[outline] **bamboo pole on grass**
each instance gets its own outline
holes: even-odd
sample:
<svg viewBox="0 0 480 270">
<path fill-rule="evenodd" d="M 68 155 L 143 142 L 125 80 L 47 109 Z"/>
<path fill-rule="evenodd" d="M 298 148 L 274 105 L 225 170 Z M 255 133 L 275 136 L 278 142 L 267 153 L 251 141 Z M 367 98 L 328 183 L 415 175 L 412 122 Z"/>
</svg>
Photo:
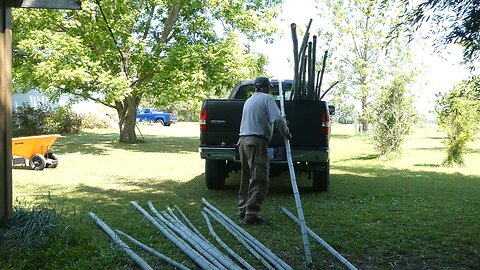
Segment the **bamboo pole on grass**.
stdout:
<svg viewBox="0 0 480 270">
<path fill-rule="evenodd" d="M 189 270 L 189 268 L 160 253 L 154 249 L 146 245 L 132 237 L 117 229 L 114 231 L 123 236 L 136 245 L 141 248 L 147 251 L 153 255 L 159 258 L 165 262 L 179 269 L 184 270 Z"/>
<path fill-rule="evenodd" d="M 220 246 L 226 250 L 228 254 L 229 254 L 239 262 L 245 269 L 250 270 L 254 270 L 254 268 L 244 259 L 240 256 L 233 250 L 224 242 L 222 240 L 215 232 L 209 218 L 205 211 L 202 211 L 202 215 L 204 218 L 210 233 L 215 239 Z"/>
<path fill-rule="evenodd" d="M 343 264 L 349 269 L 352 270 L 356 270 L 358 269 L 349 262 L 339 253 L 334 249 L 314 232 L 309 228 L 307 226 L 307 232 L 316 240 L 323 246 L 333 255 Z M 300 225 L 300 220 L 284 207 L 282 207 L 282 211 L 295 222 Z"/>
<path fill-rule="evenodd" d="M 131 204 L 135 208 L 142 214 L 156 227 L 173 243 L 183 252 L 197 264 L 200 268 L 205 269 L 219 269 L 211 263 L 200 254 L 181 239 L 180 239 L 175 235 L 164 227 L 154 218 L 139 205 L 135 202 L 132 201 Z"/>
<path fill-rule="evenodd" d="M 191 231 L 182 223 L 177 221 L 173 218 L 169 216 L 168 217 L 164 211 L 164 215 L 161 215 L 156 209 L 151 202 L 148 202 L 148 206 L 158 219 L 166 225 L 172 230 L 179 235 L 186 241 L 190 243 L 197 251 L 202 252 L 205 257 L 219 268 L 224 268 L 240 270 L 242 269 L 221 252 L 217 248 L 201 238 L 197 235 Z"/>
<path fill-rule="evenodd" d="M 236 230 L 244 237 L 253 242 L 253 247 L 264 252 L 269 256 L 265 257 L 273 264 L 279 264 L 283 269 L 294 270 L 276 255 L 262 243 L 256 239 L 250 234 L 234 222 L 223 213 L 211 204 L 204 198 L 202 198 L 203 203 L 211 210 L 215 213 Z"/>
<path fill-rule="evenodd" d="M 112 239 L 122 250 L 126 252 L 129 257 L 142 269 L 147 270 L 153 270 L 153 268 L 148 265 L 143 259 L 130 249 L 130 247 L 120 239 L 110 227 L 93 213 L 92 212 L 88 212 L 89 217 Z"/>
<path fill-rule="evenodd" d="M 262 250 L 251 241 L 243 235 L 226 221 L 206 207 L 201 212 L 207 214 L 214 219 L 219 223 L 235 238 L 255 257 L 269 270 L 274 270 L 278 268 L 273 266 L 269 263 L 268 255 L 265 251 Z M 284 269 L 281 266 L 280 269 Z"/>
</svg>

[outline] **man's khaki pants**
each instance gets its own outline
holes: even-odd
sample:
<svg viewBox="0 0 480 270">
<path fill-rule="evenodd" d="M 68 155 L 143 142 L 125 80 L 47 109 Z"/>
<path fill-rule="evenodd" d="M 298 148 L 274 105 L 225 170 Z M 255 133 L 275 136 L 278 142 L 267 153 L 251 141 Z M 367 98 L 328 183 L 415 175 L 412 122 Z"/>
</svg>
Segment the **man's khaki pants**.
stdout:
<svg viewBox="0 0 480 270">
<path fill-rule="evenodd" d="M 241 178 L 239 192 L 239 212 L 244 213 L 248 216 L 253 215 L 258 216 L 263 202 L 267 194 L 269 186 L 269 165 L 267 153 L 268 142 L 262 138 L 251 136 L 247 136 L 245 137 L 240 137 L 238 145 L 239 145 L 239 152 L 241 163 Z"/>
</svg>

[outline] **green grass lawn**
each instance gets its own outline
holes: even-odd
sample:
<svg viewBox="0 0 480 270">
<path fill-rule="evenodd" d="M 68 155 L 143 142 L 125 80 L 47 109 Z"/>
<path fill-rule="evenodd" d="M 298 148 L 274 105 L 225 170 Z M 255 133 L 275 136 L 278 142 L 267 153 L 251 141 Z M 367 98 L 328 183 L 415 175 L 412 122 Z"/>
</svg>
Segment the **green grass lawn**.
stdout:
<svg viewBox="0 0 480 270">
<path fill-rule="evenodd" d="M 90 210 L 113 228 L 117 228 L 190 267 L 194 264 L 129 204 L 134 200 L 144 207 L 151 200 L 160 211 L 171 205 L 178 205 L 201 231 L 208 235 L 201 213 L 203 197 L 234 219 L 236 210 L 239 174 L 230 174 L 225 190 L 217 191 L 206 190 L 204 182 L 204 161 L 200 159 L 197 147 L 199 129 L 197 123 L 179 123 L 170 127 L 152 126 L 140 126 L 146 142 L 141 144 L 127 145 L 116 143 L 117 130 L 91 130 L 58 139 L 52 150 L 60 156 L 59 168 L 40 171 L 17 168 L 13 171 L 14 205 L 27 208 L 47 205 L 55 209 L 63 223 L 47 235 L 46 240 L 31 247 L 0 255 L 0 269 L 131 269 L 135 267 L 124 253 L 115 247 L 108 238 L 85 214 Z M 480 140 L 470 143 L 465 160 L 465 167 L 444 168 L 441 164 L 445 155 L 442 142 L 444 134 L 433 127 L 426 128 L 420 127 L 408 139 L 402 155 L 395 159 L 387 160 L 378 157 L 368 138 L 355 134 L 353 126 L 334 126 L 331 141 L 331 184 L 328 193 L 314 193 L 309 190 L 311 184 L 304 174 L 297 176 L 307 225 L 359 269 L 478 269 L 480 262 Z M 293 211 L 295 206 L 288 173 L 272 179 L 270 191 L 262 211 L 263 216 L 273 221 L 273 226 L 255 227 L 244 227 L 295 269 L 305 269 L 303 246 L 299 228 L 279 210 L 283 205 Z M 311 239 L 314 269 L 343 269 L 342 265 L 320 245 Z M 261 268 L 261 264 L 244 251 L 242 247 L 215 222 L 216 231 L 222 239 L 254 265 Z M 160 267 L 163 263 L 142 252 L 138 252 L 154 267 Z"/>
</svg>

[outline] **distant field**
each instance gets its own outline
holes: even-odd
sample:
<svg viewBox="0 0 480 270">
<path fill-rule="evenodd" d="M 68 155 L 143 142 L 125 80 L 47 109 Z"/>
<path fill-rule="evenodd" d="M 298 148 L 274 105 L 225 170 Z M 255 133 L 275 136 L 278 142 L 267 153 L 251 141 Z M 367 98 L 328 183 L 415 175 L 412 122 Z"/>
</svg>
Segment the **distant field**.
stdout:
<svg viewBox="0 0 480 270">
<path fill-rule="evenodd" d="M 395 159 L 387 160 L 379 158 L 368 138 L 355 133 L 354 127 L 335 125 L 331 140 L 331 184 L 328 193 L 314 193 L 310 191 L 310 181 L 302 174 L 298 178 L 307 225 L 359 269 L 477 269 L 480 264 L 480 161 L 480 139 L 469 144 L 464 167 L 445 168 L 441 164 L 445 155 L 442 142 L 445 135 L 434 127 L 418 127 L 413 135 L 409 136 L 402 155 Z M 14 205 L 26 207 L 48 205 L 55 208 L 63 220 L 63 225 L 48 235 L 48 242 L 39 248 L 0 255 L 0 269 L 135 269 L 125 254 L 114 247 L 106 236 L 85 214 L 91 210 L 113 228 L 118 228 L 190 267 L 194 267 L 193 263 L 141 216 L 129 203 L 134 200 L 144 207 L 151 200 L 162 211 L 169 205 L 178 205 L 204 233 L 208 235 L 204 221 L 200 214 L 202 207 L 201 198 L 204 197 L 233 219 L 236 209 L 239 174 L 232 174 L 227 181 L 226 189 L 219 191 L 206 190 L 204 182 L 204 161 L 199 159 L 198 147 L 198 123 L 179 123 L 170 127 L 155 125 L 140 125 L 146 143 L 128 145 L 115 143 L 118 130 L 88 130 L 80 134 L 61 137 L 51 149 L 59 155 L 60 161 L 58 168 L 39 171 L 17 168 L 13 172 Z M 288 173 L 273 179 L 262 214 L 274 222 L 272 227 L 245 227 L 295 269 L 305 269 L 300 229 L 279 211 L 282 205 L 294 211 L 294 203 Z M 320 245 L 311 240 L 315 269 L 342 269 L 342 265 Z M 250 262 L 261 269 L 261 264 L 246 252 L 219 226 L 214 227 L 221 237 Z M 139 252 L 154 268 L 163 264 L 145 253 Z"/>
</svg>

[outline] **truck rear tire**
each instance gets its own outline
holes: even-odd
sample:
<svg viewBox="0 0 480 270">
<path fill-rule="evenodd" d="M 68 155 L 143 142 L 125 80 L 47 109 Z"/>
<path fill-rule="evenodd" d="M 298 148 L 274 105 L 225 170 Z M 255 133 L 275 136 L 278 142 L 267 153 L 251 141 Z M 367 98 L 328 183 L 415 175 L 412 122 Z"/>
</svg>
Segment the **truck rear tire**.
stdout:
<svg viewBox="0 0 480 270">
<path fill-rule="evenodd" d="M 321 171 L 313 171 L 312 187 L 314 191 L 317 191 L 324 192 L 328 190 L 330 179 L 330 161 L 326 162 L 327 163 L 322 164 L 323 170 Z"/>
<path fill-rule="evenodd" d="M 225 184 L 226 174 L 226 161 L 224 160 L 206 160 L 205 163 L 205 179 L 207 188 L 213 190 L 217 190 L 223 188 L 224 184 Z"/>
</svg>

